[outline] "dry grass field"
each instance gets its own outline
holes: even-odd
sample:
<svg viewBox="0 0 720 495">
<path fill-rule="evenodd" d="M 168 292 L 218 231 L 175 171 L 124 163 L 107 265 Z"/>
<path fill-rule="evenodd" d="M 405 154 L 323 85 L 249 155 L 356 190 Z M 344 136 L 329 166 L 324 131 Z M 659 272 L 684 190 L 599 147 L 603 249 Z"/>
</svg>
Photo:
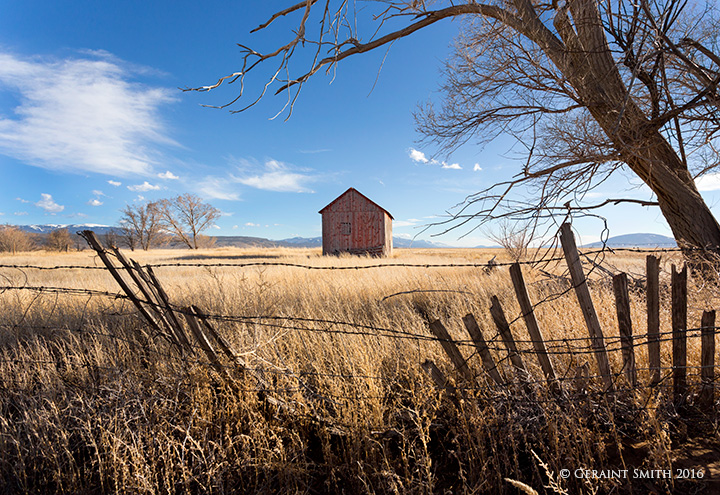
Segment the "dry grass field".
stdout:
<svg viewBox="0 0 720 495">
<path fill-rule="evenodd" d="M 598 374 L 582 314 L 570 286 L 541 272 L 563 274 L 565 262 L 523 268 L 532 301 L 556 371 L 568 393 L 557 399 L 544 385 L 505 266 L 488 274 L 480 267 L 389 266 L 363 269 L 323 270 L 262 264 L 285 263 L 325 268 L 383 264 L 483 264 L 496 254 L 499 262 L 509 261 L 502 250 L 397 250 L 394 258 L 324 257 L 315 249 L 217 249 L 198 251 L 168 250 L 126 253 L 141 264 L 178 264 L 154 268 L 173 305 L 200 307 L 254 373 L 261 374 L 273 387 L 259 394 L 253 377 L 239 374 L 226 362 L 240 387 L 228 386 L 201 355 L 182 355 L 151 331 L 128 300 L 85 291 L 120 292 L 107 270 L 0 268 L 0 286 L 16 288 L 0 290 L 0 493 L 523 493 L 518 481 L 541 493 L 717 493 L 719 442 L 716 410 L 693 407 L 700 362 L 700 339 L 692 331 L 687 344 L 691 397 L 680 415 L 673 405 L 666 384 L 650 389 L 646 346 L 635 348 L 640 388 L 628 390 L 617 376 L 618 394 L 604 394 L 598 379 L 579 392 L 574 387 L 575 370 L 586 361 L 592 375 Z M 622 364 L 612 283 L 595 269 L 591 276 L 591 291 L 606 338 L 612 370 L 620 375 Z M 528 388 L 518 385 L 488 310 L 493 294 L 499 297 L 532 378 Z M 559 471 L 627 469 L 658 470 L 703 468 L 704 479 L 561 479 Z M 0 256 L 0 265 L 103 266 L 92 250 L 63 254 L 38 252 Z M 496 387 L 489 381 L 463 327 L 462 316 L 474 314 L 509 386 Z M 428 318 L 440 318 L 456 341 L 476 379 L 463 381 L 428 328 Z M 718 307 L 717 287 L 691 278 L 689 285 L 688 328 L 699 328 L 701 311 Z M 602 266 L 641 278 L 644 274 L 644 254 L 620 252 L 603 256 Z M 661 253 L 661 332 L 670 331 L 669 273 L 671 263 L 682 263 L 677 254 Z M 631 288 L 631 311 L 636 335 L 646 332 L 645 296 L 640 284 Z M 430 358 L 458 389 L 455 394 L 440 390 L 419 365 Z M 671 366 L 671 341 L 662 342 L 662 366 Z M 292 409 L 274 407 L 266 396 L 282 398 Z M 249 266 L 200 266 L 226 263 Z M 14 289 L 32 286 L 45 290 Z"/>
</svg>

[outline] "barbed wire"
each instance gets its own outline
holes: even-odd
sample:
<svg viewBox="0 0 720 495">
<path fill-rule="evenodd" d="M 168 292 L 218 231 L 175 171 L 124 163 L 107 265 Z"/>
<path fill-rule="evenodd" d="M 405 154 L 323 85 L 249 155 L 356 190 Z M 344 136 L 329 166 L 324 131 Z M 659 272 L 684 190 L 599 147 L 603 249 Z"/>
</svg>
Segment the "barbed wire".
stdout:
<svg viewBox="0 0 720 495">
<path fill-rule="evenodd" d="M 522 261 L 481 263 L 399 263 L 394 262 L 344 266 L 340 265 L 314 265 L 286 262 L 257 262 L 235 263 L 224 262 L 212 263 L 187 263 L 183 262 L 167 263 L 149 263 L 142 266 L 149 266 L 153 268 L 170 267 L 199 267 L 203 268 L 222 267 L 270 267 L 274 266 L 298 268 L 312 270 L 355 270 L 404 267 L 409 268 L 491 268 L 511 266 L 517 263 L 521 265 L 528 265 L 532 266 L 557 261 L 563 261 L 565 256 L 553 256 L 553 257 Z M 645 253 L 682 253 L 689 250 L 677 248 L 606 248 L 583 251 L 583 255 L 590 255 L 622 252 Z M 57 265 L 53 266 L 10 264 L 0 264 L 0 269 L 66 270 L 82 269 L 89 270 L 106 270 L 106 267 L 97 265 Z M 106 254 L 114 257 L 114 253 L 107 251 Z M 117 267 L 118 270 L 125 270 L 125 267 Z"/>
</svg>

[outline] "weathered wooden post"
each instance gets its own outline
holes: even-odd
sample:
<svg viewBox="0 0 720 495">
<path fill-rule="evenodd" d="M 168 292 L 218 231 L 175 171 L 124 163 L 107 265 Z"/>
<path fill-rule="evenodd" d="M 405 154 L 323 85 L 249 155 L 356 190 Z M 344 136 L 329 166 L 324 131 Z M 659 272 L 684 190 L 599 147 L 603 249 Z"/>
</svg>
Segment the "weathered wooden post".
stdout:
<svg viewBox="0 0 720 495">
<path fill-rule="evenodd" d="M 436 337 L 446 353 L 450 358 L 456 368 L 467 381 L 474 381 L 474 376 L 457 346 L 440 320 L 434 320 L 429 326 L 434 336 Z"/>
<path fill-rule="evenodd" d="M 630 386 L 634 388 L 637 384 L 637 379 L 633 344 L 632 325 L 631 315 L 626 273 L 621 273 L 613 277 L 613 284 L 616 303 L 616 308 L 623 359 L 623 370 Z"/>
<path fill-rule="evenodd" d="M 716 331 L 715 326 L 716 314 L 715 310 L 703 312 L 701 323 L 701 377 L 702 387 L 698 403 L 703 407 L 709 408 L 713 406 L 714 402 L 714 390 L 715 386 L 714 382 L 715 350 L 715 335 Z"/>
<path fill-rule="evenodd" d="M 564 223 L 561 227 L 561 242 L 571 278 L 586 324 L 600 373 L 606 391 L 613 391 L 614 387 L 603 333 L 591 298 L 573 234 L 569 223 Z"/>
<path fill-rule="evenodd" d="M 560 385 L 556 378 L 555 372 L 552 363 L 549 358 L 542 333 L 537 322 L 522 273 L 521 267 L 519 263 L 514 263 L 509 269 L 516 296 L 521 309 L 526 326 L 539 362 L 547 381 L 556 392 L 560 390 Z"/>
<path fill-rule="evenodd" d="M 660 338 L 660 329 L 659 310 L 660 306 L 659 293 L 659 259 L 652 255 L 646 257 L 646 270 L 647 286 L 646 290 L 647 310 L 647 338 L 648 360 L 650 371 L 650 385 L 653 386 L 659 383 L 661 379 Z"/>
<path fill-rule="evenodd" d="M 491 296 L 491 303 L 490 312 L 493 319 L 508 352 L 508 356 L 516 371 L 518 378 L 522 381 L 526 381 L 528 377 L 528 373 L 521 356 L 518 351 L 509 325 L 501 305 L 497 296 Z"/>
<path fill-rule="evenodd" d="M 673 389 L 674 403 L 681 404 L 684 400 L 687 390 L 687 298 L 687 268 L 686 264 L 681 271 L 677 273 L 675 265 L 672 265 L 672 330 L 673 344 L 672 348 L 673 362 Z"/>
<path fill-rule="evenodd" d="M 481 358 L 484 369 L 497 385 L 503 385 L 504 382 L 498 370 L 495 362 L 490 352 L 481 330 L 472 314 L 469 314 L 463 317 L 463 322 L 475 346 L 477 351 Z"/>
</svg>

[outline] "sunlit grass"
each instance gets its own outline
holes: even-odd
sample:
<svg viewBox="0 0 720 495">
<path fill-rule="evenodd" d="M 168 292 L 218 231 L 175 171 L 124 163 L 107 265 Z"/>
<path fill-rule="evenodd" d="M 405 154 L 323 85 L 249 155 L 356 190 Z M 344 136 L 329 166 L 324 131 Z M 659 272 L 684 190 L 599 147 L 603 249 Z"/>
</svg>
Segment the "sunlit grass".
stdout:
<svg viewBox="0 0 720 495">
<path fill-rule="evenodd" d="M 218 249 L 195 251 L 170 250 L 124 253 L 142 264 L 181 264 L 154 268 L 175 306 L 197 305 L 207 314 L 242 318 L 213 322 L 249 367 L 271 384 L 271 394 L 291 404 L 293 412 L 268 406 L 250 375 L 233 374 L 238 387 L 232 389 L 208 365 L 204 355 L 184 356 L 152 333 L 126 299 L 5 289 L 0 295 L 3 320 L 0 324 L 0 476 L 12 492 L 112 491 L 133 493 L 232 492 L 377 492 L 381 493 L 514 492 L 505 476 L 540 488 L 548 479 L 530 455 L 531 447 L 552 469 L 618 462 L 617 445 L 627 434 L 645 449 L 647 466 L 668 466 L 669 429 L 661 411 L 647 410 L 647 404 L 666 404 L 643 388 L 620 405 L 606 402 L 601 397 L 561 404 L 549 399 L 544 385 L 535 386 L 535 400 L 521 401 L 489 385 L 460 318 L 473 312 L 506 379 L 515 380 L 488 309 L 491 295 L 498 295 L 522 350 L 531 350 L 506 266 L 487 274 L 481 267 L 386 267 L 357 270 L 317 270 L 288 266 L 191 266 L 195 264 L 289 263 L 319 267 L 348 267 L 382 264 L 478 264 L 496 256 L 500 263 L 510 261 L 501 250 L 395 250 L 394 258 L 322 257 L 318 249 Z M 522 267 L 542 330 L 549 343 L 557 375 L 570 379 L 583 361 L 597 374 L 582 314 L 568 285 L 549 278 L 539 269 L 562 276 L 564 262 Z M 106 270 L 42 270 L 2 268 L 2 285 L 73 288 L 120 292 Z M 593 299 L 610 349 L 611 367 L 618 373 L 622 367 L 612 287 L 596 270 L 591 274 Z M 420 338 L 392 338 L 384 330 L 430 338 L 425 316 L 442 319 L 477 376 L 476 384 L 462 383 L 438 342 Z M 0 257 L 0 265 L 102 265 L 89 250 L 64 254 L 36 252 Z M 443 396 L 419 365 L 429 358 L 463 391 L 460 403 Z M 689 327 L 698 327 L 701 311 L 717 306 L 715 292 L 691 282 Z M 645 263 L 642 253 L 605 254 L 602 265 L 642 277 Z M 670 330 L 668 271 L 677 258 L 663 253 L 661 331 Z M 636 335 L 645 332 L 645 298 L 642 290 L 631 290 L 631 308 Z M 648 382 L 646 350 L 642 345 L 635 352 L 641 384 Z M 699 339 L 689 339 L 688 363 L 699 363 Z M 535 380 L 543 381 L 534 355 L 522 355 Z M 662 345 L 664 366 L 670 365 L 670 343 Z M 635 413 L 632 422 L 614 415 Z M 570 483 L 575 494 L 584 486 Z M 599 483 L 607 492 L 613 483 Z"/>
</svg>

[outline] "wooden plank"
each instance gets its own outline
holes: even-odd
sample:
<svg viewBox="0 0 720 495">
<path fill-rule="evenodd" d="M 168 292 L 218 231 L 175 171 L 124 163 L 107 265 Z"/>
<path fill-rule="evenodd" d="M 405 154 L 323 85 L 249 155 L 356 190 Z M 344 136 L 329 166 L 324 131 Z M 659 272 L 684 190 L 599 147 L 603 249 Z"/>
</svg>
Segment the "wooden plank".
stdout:
<svg viewBox="0 0 720 495">
<path fill-rule="evenodd" d="M 440 320 L 434 320 L 429 326 L 433 334 L 438 340 L 456 368 L 460 372 L 463 377 L 469 381 L 474 382 L 475 377 L 469 368 L 466 361 L 457 346 Z"/>
<path fill-rule="evenodd" d="M 627 273 L 621 273 L 613 277 L 613 285 L 615 296 L 616 307 L 623 359 L 623 369 L 626 377 L 631 387 L 637 386 L 637 380 L 633 342 L 632 327 L 628 289 Z"/>
<path fill-rule="evenodd" d="M 646 259 L 647 295 L 647 338 L 648 360 L 650 371 L 650 385 L 653 386 L 659 383 L 661 379 L 660 336 L 660 323 L 659 310 L 660 306 L 659 289 L 659 258 L 649 254 Z"/>
<path fill-rule="evenodd" d="M 189 327 L 197 340 L 201 348 L 205 353 L 212 367 L 226 380 L 231 384 L 235 384 L 227 369 L 222 364 L 217 354 L 199 325 L 197 315 L 192 307 L 188 307 L 182 310 Z"/>
<path fill-rule="evenodd" d="M 475 346 L 478 353 L 481 358 L 484 369 L 497 385 L 503 385 L 504 381 L 500 375 L 496 365 L 480 329 L 473 315 L 469 314 L 462 318 L 466 328 Z"/>
<path fill-rule="evenodd" d="M 518 351 L 504 312 L 497 296 L 491 296 L 491 303 L 490 312 L 493 319 L 508 352 L 508 357 L 515 368 L 519 378 L 526 381 L 528 373 L 521 356 Z"/>
<path fill-rule="evenodd" d="M 149 278 L 159 297 L 167 311 L 169 318 L 175 326 L 176 332 L 181 341 L 186 347 L 191 354 L 195 354 L 195 350 L 187 336 L 182 325 L 176 315 L 174 310 L 171 305 L 167 294 L 155 274 L 151 266 L 147 266 L 146 271 Z"/>
<path fill-rule="evenodd" d="M 154 330 L 164 333 L 160 326 L 150 313 L 145 308 L 138 299 L 134 292 L 119 273 L 117 269 L 109 258 L 105 250 L 101 245 L 94 232 L 89 230 L 81 231 L 81 234 L 86 240 L 93 250 L 94 249 L 113 277 L 123 291 Z"/>
<path fill-rule="evenodd" d="M 125 269 L 136 286 L 140 291 L 145 299 L 147 304 L 166 330 L 161 333 L 174 344 L 182 348 L 179 340 L 172 326 L 161 311 L 161 305 L 155 298 L 147 285 L 142 278 L 142 270 L 135 269 L 117 247 L 112 247 L 112 251 Z"/>
<path fill-rule="evenodd" d="M 680 404 L 684 401 L 687 391 L 687 342 L 686 338 L 687 326 L 687 268 L 686 264 L 681 271 L 677 273 L 675 265 L 672 265 L 672 330 L 673 344 L 672 348 L 673 360 L 673 396 L 676 404 Z"/>
<path fill-rule="evenodd" d="M 579 257 L 575 240 L 569 223 L 564 223 L 561 227 L 561 242 L 571 278 L 580 307 L 584 317 L 598 366 L 599 371 L 603 381 L 605 390 L 610 391 L 614 390 L 614 386 L 602 330 L 593 304 Z"/>
<path fill-rule="evenodd" d="M 556 379 L 555 371 L 546 349 L 544 338 L 534 314 L 534 312 L 522 273 L 521 267 L 519 263 L 514 263 L 510 268 L 511 279 L 515 290 L 516 297 L 520 306 L 527 329 L 540 365 L 547 380 L 555 391 L 559 391 L 559 383 Z"/>
<path fill-rule="evenodd" d="M 701 377 L 702 387 L 698 401 L 700 406 L 707 408 L 712 408 L 715 398 L 714 390 L 715 386 L 714 382 L 715 350 L 715 335 L 716 331 L 715 327 L 716 315 L 716 310 L 703 312 L 701 323 Z"/>
<path fill-rule="evenodd" d="M 425 360 L 421 365 L 422 369 L 430 376 L 438 388 L 442 389 L 451 394 L 455 394 L 456 388 L 450 383 L 442 372 L 435 364 L 432 360 Z"/>
</svg>

